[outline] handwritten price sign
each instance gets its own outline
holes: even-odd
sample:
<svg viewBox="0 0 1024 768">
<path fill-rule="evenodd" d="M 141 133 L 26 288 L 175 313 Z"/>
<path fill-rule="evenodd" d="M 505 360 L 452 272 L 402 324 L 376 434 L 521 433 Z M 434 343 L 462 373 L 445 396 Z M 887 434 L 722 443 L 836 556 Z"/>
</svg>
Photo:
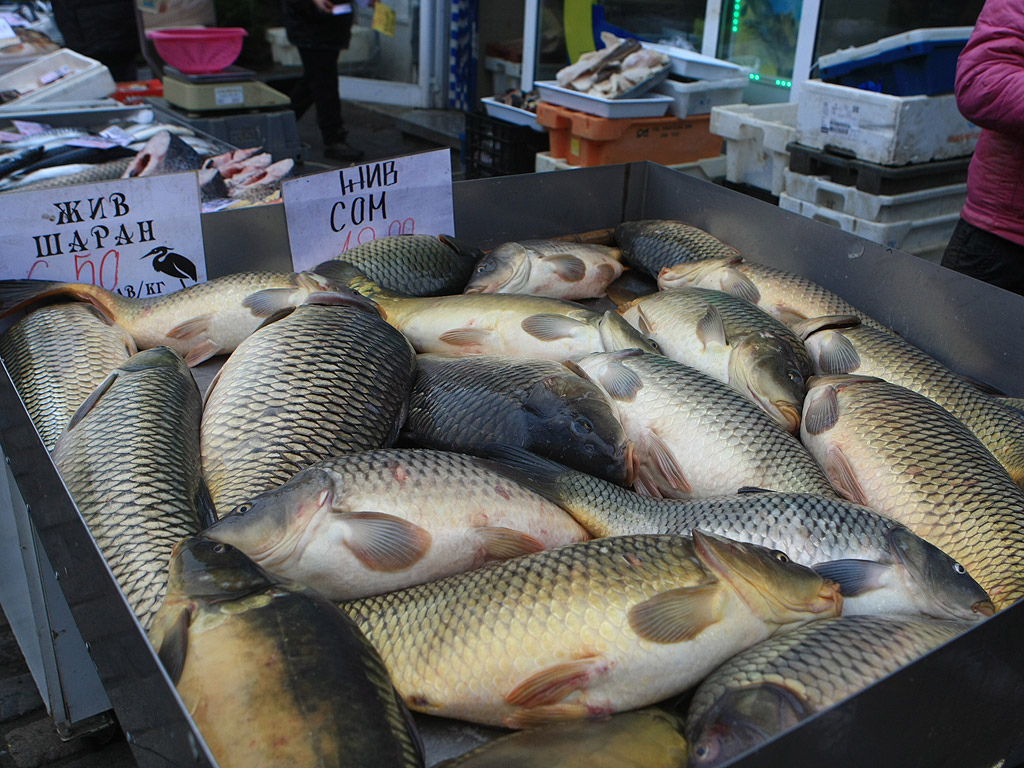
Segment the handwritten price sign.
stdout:
<svg viewBox="0 0 1024 768">
<path fill-rule="evenodd" d="M 309 269 L 358 245 L 382 237 L 403 234 L 454 234 L 450 153 L 445 149 L 374 162 L 299 178 L 283 182 L 282 191 L 294 270 Z"/>
<path fill-rule="evenodd" d="M 190 173 L 128 179 L 3 195 L 5 225 L 0 231 L 0 279 L 23 278 L 94 284 L 129 297 L 160 296 L 207 279 L 199 209 L 199 197 L 196 173 Z"/>
</svg>

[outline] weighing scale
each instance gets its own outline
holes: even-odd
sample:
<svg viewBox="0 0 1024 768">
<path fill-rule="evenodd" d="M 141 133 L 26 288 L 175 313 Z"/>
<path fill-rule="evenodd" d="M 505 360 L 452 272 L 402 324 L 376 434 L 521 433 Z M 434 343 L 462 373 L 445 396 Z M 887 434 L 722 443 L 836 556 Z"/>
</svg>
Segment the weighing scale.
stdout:
<svg viewBox="0 0 1024 768">
<path fill-rule="evenodd" d="M 287 107 L 290 103 L 289 97 L 255 78 L 255 73 L 251 70 L 233 65 L 218 73 L 193 75 L 183 73 L 170 66 L 164 68 L 163 78 L 164 98 L 167 102 L 190 112 L 212 112 Z"/>
</svg>

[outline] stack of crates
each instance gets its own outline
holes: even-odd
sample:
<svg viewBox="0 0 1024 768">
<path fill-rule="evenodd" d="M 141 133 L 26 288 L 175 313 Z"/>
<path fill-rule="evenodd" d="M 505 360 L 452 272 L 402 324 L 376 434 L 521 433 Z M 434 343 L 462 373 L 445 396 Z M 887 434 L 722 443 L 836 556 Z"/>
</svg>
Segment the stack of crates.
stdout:
<svg viewBox="0 0 1024 768">
<path fill-rule="evenodd" d="M 789 164 L 779 198 L 779 206 L 892 248 L 896 248 L 936 262 L 940 260 L 966 198 L 967 169 L 981 130 L 960 115 L 952 92 L 956 58 L 948 49 L 960 50 L 969 35 L 969 27 L 933 32 L 955 37 L 952 44 L 924 45 L 927 30 L 920 30 L 867 46 L 872 55 L 856 58 L 856 52 L 843 52 L 841 65 L 833 67 L 832 79 L 858 83 L 861 87 L 810 79 L 799 86 L 795 141 L 788 146 Z M 896 58 L 889 40 L 898 40 L 907 57 Z M 822 74 L 829 77 L 828 57 L 822 57 Z M 899 93 L 878 92 L 867 87 L 882 87 Z M 850 68 L 851 59 L 864 66 Z"/>
<path fill-rule="evenodd" d="M 548 150 L 548 135 L 523 125 L 518 125 L 492 117 L 482 112 L 467 112 L 466 117 L 462 159 L 467 179 L 484 178 L 534 172 L 536 153 Z"/>
</svg>

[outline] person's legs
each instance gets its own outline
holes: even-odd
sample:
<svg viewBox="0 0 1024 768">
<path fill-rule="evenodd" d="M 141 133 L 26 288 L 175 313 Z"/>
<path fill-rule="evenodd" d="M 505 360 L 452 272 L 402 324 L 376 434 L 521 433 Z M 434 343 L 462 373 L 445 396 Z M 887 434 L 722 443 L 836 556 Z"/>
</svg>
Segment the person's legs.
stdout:
<svg viewBox="0 0 1024 768">
<path fill-rule="evenodd" d="M 1024 296 L 1024 247 L 974 226 L 960 218 L 941 261 L 942 266 L 962 273 Z"/>
<path fill-rule="evenodd" d="M 340 49 L 322 48 L 300 48 L 299 52 L 303 62 L 304 77 L 316 107 L 316 119 L 325 147 L 324 155 L 333 159 L 352 161 L 357 160 L 364 156 L 362 152 L 350 147 L 345 143 L 346 133 L 343 123 L 338 85 L 337 64 Z"/>
</svg>

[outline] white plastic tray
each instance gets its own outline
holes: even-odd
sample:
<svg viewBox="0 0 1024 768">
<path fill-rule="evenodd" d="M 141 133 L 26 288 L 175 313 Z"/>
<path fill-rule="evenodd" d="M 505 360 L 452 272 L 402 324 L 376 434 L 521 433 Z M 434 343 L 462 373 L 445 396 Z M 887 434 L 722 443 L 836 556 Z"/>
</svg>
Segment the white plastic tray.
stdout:
<svg viewBox="0 0 1024 768">
<path fill-rule="evenodd" d="M 663 95 L 648 95 L 631 99 L 607 99 L 560 87 L 555 81 L 537 81 L 534 86 L 539 90 L 541 100 L 557 105 L 606 118 L 639 118 L 664 116 L 674 101 L 672 97 Z"/>
<path fill-rule="evenodd" d="M 670 61 L 670 73 L 677 76 L 695 79 L 702 79 L 711 80 L 737 77 L 741 75 L 749 75 L 750 69 L 737 64 L 673 46 L 661 44 L 642 42 L 644 48 L 659 52 L 669 57 Z"/>
<path fill-rule="evenodd" d="M 13 105 L 74 100 L 78 101 L 104 98 L 115 92 L 116 86 L 108 68 L 99 62 L 70 50 L 63 48 L 0 76 L 0 90 L 15 90 L 23 94 L 6 104 Z M 43 84 L 40 79 L 62 70 L 68 73 L 49 83 Z"/>
<path fill-rule="evenodd" d="M 672 97 L 674 102 L 669 111 L 679 119 L 692 115 L 709 114 L 714 106 L 738 104 L 743 101 L 743 91 L 749 79 L 745 76 L 713 80 L 699 80 L 691 82 L 683 82 L 669 79 L 655 87 L 654 92 Z"/>
<path fill-rule="evenodd" d="M 543 132 L 546 130 L 537 124 L 537 117 L 536 113 L 520 108 L 505 104 L 492 97 L 482 97 L 481 101 L 488 116 L 514 124 L 527 126 L 538 132 Z"/>
</svg>

